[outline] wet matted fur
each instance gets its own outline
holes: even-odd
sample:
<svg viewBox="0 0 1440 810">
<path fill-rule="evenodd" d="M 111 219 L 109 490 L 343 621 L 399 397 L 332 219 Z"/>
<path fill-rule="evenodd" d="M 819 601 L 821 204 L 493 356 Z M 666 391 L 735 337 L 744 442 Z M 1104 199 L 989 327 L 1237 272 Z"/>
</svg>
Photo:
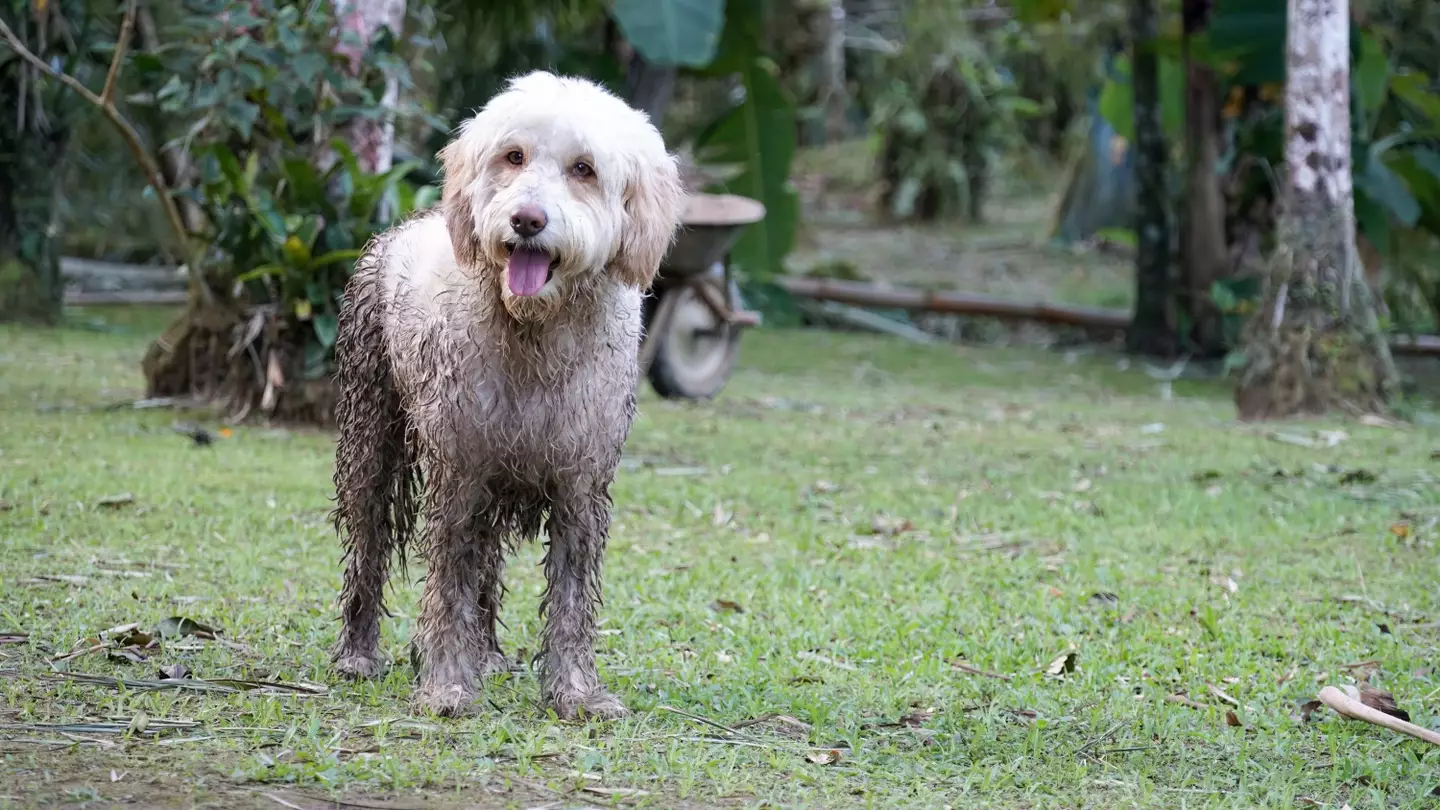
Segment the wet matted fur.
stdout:
<svg viewBox="0 0 1440 810">
<path fill-rule="evenodd" d="M 335 521 L 346 549 L 340 637 L 332 653 L 337 670 L 354 678 L 380 673 L 379 626 L 390 561 L 415 538 L 428 566 L 416 636 L 418 706 L 451 716 L 471 706 L 478 676 L 507 667 L 497 636 L 504 560 L 516 542 L 546 533 L 542 695 L 561 717 L 624 715 L 626 708 L 599 683 L 594 654 L 602 559 L 612 510 L 609 490 L 635 413 L 642 298 L 678 228 L 683 199 L 676 160 L 646 116 L 589 81 L 536 72 L 516 79 L 470 120 L 440 154 L 445 172 L 443 202 L 372 240 L 347 286 L 336 345 L 339 386 Z"/>
</svg>

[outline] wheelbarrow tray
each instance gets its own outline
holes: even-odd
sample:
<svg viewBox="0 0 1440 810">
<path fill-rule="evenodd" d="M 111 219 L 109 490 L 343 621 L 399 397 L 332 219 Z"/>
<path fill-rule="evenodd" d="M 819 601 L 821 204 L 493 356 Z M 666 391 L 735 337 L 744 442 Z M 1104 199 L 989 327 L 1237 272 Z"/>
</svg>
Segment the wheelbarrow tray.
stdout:
<svg viewBox="0 0 1440 810">
<path fill-rule="evenodd" d="M 693 194 L 688 198 L 686 209 L 682 216 L 682 230 L 661 263 L 660 274 L 662 278 L 676 280 L 710 272 L 716 263 L 723 261 L 743 233 L 745 226 L 761 221 L 765 215 L 765 206 L 756 200 L 735 195 L 717 194 Z"/>
</svg>

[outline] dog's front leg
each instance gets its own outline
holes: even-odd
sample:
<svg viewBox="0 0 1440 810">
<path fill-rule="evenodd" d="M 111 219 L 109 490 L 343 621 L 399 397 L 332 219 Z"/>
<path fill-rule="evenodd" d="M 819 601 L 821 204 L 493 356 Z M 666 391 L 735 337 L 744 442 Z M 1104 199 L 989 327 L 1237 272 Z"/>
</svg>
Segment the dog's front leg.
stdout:
<svg viewBox="0 0 1440 810">
<path fill-rule="evenodd" d="M 475 695 L 475 678 L 483 672 L 493 643 L 493 633 L 488 633 L 493 616 L 480 611 L 486 564 L 493 564 L 492 553 L 486 544 L 493 539 L 476 530 L 476 485 L 462 473 L 437 464 L 426 482 L 427 506 L 423 542 L 428 567 L 413 650 L 419 667 L 417 705 L 443 716 L 460 716 L 468 710 Z"/>
<path fill-rule="evenodd" d="M 573 719 L 582 714 L 591 717 L 616 718 L 630 713 L 618 699 L 603 689 L 596 668 L 594 647 L 597 635 L 596 608 L 600 600 L 602 559 L 610 522 L 610 500 L 604 483 L 562 494 L 554 500 L 547 525 L 548 545 L 545 563 L 547 586 L 542 605 L 547 617 L 542 644 L 542 695 L 563 719 Z"/>
</svg>

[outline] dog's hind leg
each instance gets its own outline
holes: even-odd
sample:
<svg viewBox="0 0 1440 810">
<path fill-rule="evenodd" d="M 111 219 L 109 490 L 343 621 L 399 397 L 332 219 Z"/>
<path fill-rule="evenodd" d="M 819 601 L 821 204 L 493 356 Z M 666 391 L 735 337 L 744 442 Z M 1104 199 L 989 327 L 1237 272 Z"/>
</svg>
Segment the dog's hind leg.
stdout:
<svg viewBox="0 0 1440 810">
<path fill-rule="evenodd" d="M 340 315 L 336 349 L 339 392 L 336 416 L 339 431 L 334 476 L 338 500 L 332 516 L 346 552 L 343 585 L 339 600 L 343 627 L 331 657 L 337 671 L 348 677 L 374 677 L 383 667 L 379 646 L 381 614 L 385 612 L 383 599 L 392 555 L 398 550 L 402 554 L 415 525 L 419 472 L 407 441 L 407 423 L 393 379 L 384 344 L 382 314 L 370 273 L 355 275 Z"/>
<path fill-rule="evenodd" d="M 605 482 L 594 482 L 590 486 L 563 493 L 555 499 L 546 527 L 548 538 L 545 566 L 547 585 L 541 606 L 547 617 L 542 642 L 542 695 L 563 719 L 573 719 L 583 713 L 588 717 L 617 718 L 630 713 L 618 699 L 604 690 L 596 670 L 594 645 L 597 637 L 596 607 L 601 600 L 601 574 L 603 554 L 609 530 L 611 502 Z"/>
</svg>

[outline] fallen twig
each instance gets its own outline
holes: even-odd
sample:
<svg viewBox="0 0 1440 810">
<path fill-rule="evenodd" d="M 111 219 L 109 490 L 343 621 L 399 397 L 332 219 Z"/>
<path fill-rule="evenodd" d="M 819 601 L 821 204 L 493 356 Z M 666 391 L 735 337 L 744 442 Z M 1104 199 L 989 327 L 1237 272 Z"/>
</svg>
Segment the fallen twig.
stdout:
<svg viewBox="0 0 1440 810">
<path fill-rule="evenodd" d="M 740 736 L 740 732 L 734 728 L 719 723 L 704 717 L 668 706 L 661 705 L 657 707 L 660 710 L 665 711 L 685 717 L 694 721 L 717 729 L 732 735 Z"/>
<path fill-rule="evenodd" d="M 1082 745 L 1075 753 L 1076 756 L 1080 756 L 1085 755 L 1088 750 L 1110 738 L 1113 734 L 1125 725 L 1125 721 L 1121 721 L 1113 725 L 1100 735 Z"/>
<path fill-rule="evenodd" d="M 323 686 L 262 681 L 252 681 L 228 679 L 218 679 L 211 681 L 193 678 L 153 680 L 133 679 L 56 671 L 44 674 L 47 678 L 72 680 L 99 686 L 121 687 L 142 691 L 161 691 L 172 690 L 229 694 L 254 691 L 264 694 L 274 694 L 278 693 L 316 696 L 328 694 L 328 690 Z"/>
<path fill-rule="evenodd" d="M 950 662 L 951 668 L 964 673 L 1006 681 L 1013 680 L 1011 675 L 984 670 L 974 666 L 965 661 L 957 660 Z"/>
<path fill-rule="evenodd" d="M 1325 686 L 1319 693 L 1316 699 L 1343 716 L 1377 725 L 1399 733 L 1405 734 L 1435 745 L 1440 745 L 1440 734 L 1367 706 L 1335 686 Z"/>
</svg>

